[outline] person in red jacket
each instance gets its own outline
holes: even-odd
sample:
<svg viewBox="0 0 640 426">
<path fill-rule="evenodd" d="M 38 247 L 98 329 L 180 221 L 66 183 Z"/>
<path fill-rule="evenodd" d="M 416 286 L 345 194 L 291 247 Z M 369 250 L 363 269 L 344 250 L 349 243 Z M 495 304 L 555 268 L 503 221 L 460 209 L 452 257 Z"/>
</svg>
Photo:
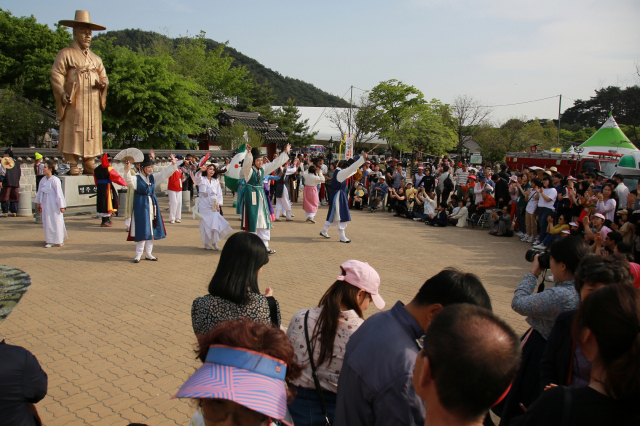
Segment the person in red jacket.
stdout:
<svg viewBox="0 0 640 426">
<path fill-rule="evenodd" d="M 101 160 L 101 166 L 94 168 L 94 179 L 97 187 L 96 208 L 98 216 L 102 217 L 101 227 L 110 227 L 113 225 L 111 221 L 111 215 L 117 211 L 119 207 L 119 201 L 117 192 L 112 183 L 127 187 L 127 184 L 121 176 L 111 167 L 108 154 L 105 153 Z"/>
<path fill-rule="evenodd" d="M 182 190 L 183 182 L 186 178 L 179 167 L 169 178 L 168 181 L 169 211 L 169 215 L 170 223 L 181 223 Z M 182 160 L 182 156 L 178 155 L 175 159 Z"/>
</svg>

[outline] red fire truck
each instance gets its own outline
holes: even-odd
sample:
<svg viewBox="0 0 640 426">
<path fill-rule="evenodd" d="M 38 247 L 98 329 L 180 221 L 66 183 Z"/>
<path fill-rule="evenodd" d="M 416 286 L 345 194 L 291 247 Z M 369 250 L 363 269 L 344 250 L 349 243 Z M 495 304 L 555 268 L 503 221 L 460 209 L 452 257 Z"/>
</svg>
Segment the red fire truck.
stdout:
<svg viewBox="0 0 640 426">
<path fill-rule="evenodd" d="M 622 155 L 616 153 L 592 152 L 587 155 L 580 155 L 576 153 L 534 152 L 529 153 L 523 152 L 511 152 L 506 154 L 506 162 L 512 171 L 522 171 L 524 167 L 536 166 L 547 170 L 551 167 L 556 167 L 558 172 L 565 176 L 570 175 L 575 176 L 580 173 L 584 173 L 598 171 L 602 171 L 606 177 L 610 177 L 614 174 L 616 167 Z"/>
</svg>

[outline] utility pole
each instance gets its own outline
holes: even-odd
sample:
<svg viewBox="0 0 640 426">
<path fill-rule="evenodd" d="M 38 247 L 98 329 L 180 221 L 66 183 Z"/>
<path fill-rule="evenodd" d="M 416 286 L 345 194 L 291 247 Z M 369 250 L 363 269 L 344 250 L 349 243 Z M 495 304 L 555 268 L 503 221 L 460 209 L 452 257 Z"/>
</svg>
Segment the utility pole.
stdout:
<svg viewBox="0 0 640 426">
<path fill-rule="evenodd" d="M 558 119 L 558 123 L 557 142 L 557 147 L 561 146 L 560 145 L 560 135 L 561 115 L 561 106 L 562 94 L 560 94 L 559 97 L 559 104 Z"/>
<path fill-rule="evenodd" d="M 350 97 L 349 117 L 348 126 L 348 135 L 350 138 L 351 134 L 351 130 L 352 110 L 352 105 L 353 89 L 353 85 L 351 85 L 350 92 L 351 92 Z"/>
</svg>

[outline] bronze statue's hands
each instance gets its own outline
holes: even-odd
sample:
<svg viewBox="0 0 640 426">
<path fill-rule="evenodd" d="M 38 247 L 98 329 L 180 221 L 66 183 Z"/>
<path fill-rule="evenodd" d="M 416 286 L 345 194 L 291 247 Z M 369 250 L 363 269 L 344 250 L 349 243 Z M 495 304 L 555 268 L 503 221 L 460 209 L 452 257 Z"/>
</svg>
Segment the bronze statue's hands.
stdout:
<svg viewBox="0 0 640 426">
<path fill-rule="evenodd" d="M 63 105 L 66 105 L 70 103 L 70 95 L 66 93 L 63 92 L 61 98 L 61 102 L 62 100 Z"/>
</svg>

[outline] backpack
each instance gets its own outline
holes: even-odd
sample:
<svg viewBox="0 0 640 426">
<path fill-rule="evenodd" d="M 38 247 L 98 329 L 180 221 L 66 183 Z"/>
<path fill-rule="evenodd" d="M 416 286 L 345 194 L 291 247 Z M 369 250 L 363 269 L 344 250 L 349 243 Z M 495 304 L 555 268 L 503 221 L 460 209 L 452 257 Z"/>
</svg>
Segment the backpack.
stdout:
<svg viewBox="0 0 640 426">
<path fill-rule="evenodd" d="M 443 185 L 445 190 L 450 191 L 451 191 L 454 189 L 454 185 L 452 180 L 451 178 L 451 174 L 448 174 L 447 178 L 445 180 Z"/>
</svg>

